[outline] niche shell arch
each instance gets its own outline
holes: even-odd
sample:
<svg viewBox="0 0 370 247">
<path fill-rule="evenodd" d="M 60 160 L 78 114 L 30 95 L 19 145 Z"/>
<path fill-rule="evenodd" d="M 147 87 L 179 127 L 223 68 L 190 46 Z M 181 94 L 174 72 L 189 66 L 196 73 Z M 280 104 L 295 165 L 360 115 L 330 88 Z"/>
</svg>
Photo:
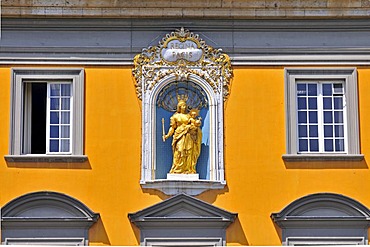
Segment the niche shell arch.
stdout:
<svg viewBox="0 0 370 247">
<path fill-rule="evenodd" d="M 208 189 L 222 189 L 226 183 L 224 176 L 223 137 L 223 113 L 224 101 L 228 98 L 232 73 L 229 57 L 218 49 L 209 46 L 198 36 L 182 28 L 165 36 L 158 46 L 143 49 L 142 53 L 135 56 L 133 72 L 137 96 L 142 102 L 142 152 L 141 175 L 140 183 L 143 189 L 157 189 L 169 195 L 184 193 L 192 195 L 197 195 Z M 209 132 L 207 176 L 198 180 L 169 180 L 165 178 L 156 178 L 156 170 L 162 165 L 158 161 L 158 132 L 162 133 L 162 129 L 157 126 L 161 120 L 157 112 L 157 101 L 161 92 L 168 86 L 178 83 L 191 83 L 199 89 L 200 96 L 203 92 L 207 105 L 208 122 L 202 128 L 208 128 Z M 187 56 L 180 54 L 191 54 L 196 53 L 196 58 Z"/>
</svg>

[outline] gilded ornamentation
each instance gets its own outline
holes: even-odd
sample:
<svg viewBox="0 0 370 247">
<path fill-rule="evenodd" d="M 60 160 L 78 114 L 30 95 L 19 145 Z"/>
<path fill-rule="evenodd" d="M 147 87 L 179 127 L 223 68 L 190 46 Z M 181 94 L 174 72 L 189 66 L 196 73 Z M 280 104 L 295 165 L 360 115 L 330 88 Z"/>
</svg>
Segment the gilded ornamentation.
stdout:
<svg viewBox="0 0 370 247">
<path fill-rule="evenodd" d="M 132 71 L 135 82 L 137 96 L 141 101 L 143 92 L 148 90 L 152 90 L 155 85 L 162 79 L 170 75 L 175 75 L 177 81 L 187 81 L 190 75 L 196 75 L 207 81 L 214 91 L 223 93 L 224 100 L 226 100 L 229 94 L 231 79 L 233 75 L 230 59 L 227 54 L 222 53 L 220 49 L 215 49 L 207 44 L 198 35 L 182 28 L 166 35 L 159 43 L 159 45 L 143 49 L 141 53 L 135 56 L 134 61 L 134 67 Z"/>
</svg>

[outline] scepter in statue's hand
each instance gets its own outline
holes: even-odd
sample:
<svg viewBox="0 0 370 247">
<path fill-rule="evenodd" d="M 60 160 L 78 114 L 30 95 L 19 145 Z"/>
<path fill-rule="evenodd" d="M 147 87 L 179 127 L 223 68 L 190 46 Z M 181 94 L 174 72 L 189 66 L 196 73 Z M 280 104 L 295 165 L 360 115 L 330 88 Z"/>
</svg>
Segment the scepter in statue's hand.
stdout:
<svg viewBox="0 0 370 247">
<path fill-rule="evenodd" d="M 162 137 L 163 142 L 165 142 L 165 131 L 164 122 L 164 118 L 162 118 L 162 134 L 163 132 Z"/>
</svg>

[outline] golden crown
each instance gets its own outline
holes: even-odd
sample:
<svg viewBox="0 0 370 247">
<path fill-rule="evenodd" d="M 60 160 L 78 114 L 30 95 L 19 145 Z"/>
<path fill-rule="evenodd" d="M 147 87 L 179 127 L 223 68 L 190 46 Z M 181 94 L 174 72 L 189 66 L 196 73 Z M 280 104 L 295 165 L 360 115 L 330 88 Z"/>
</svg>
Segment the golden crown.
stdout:
<svg viewBox="0 0 370 247">
<path fill-rule="evenodd" d="M 181 95 L 177 94 L 177 99 L 179 104 L 182 100 L 182 102 L 186 103 L 186 102 L 188 99 L 188 95 L 184 94 L 185 95 Z"/>
</svg>

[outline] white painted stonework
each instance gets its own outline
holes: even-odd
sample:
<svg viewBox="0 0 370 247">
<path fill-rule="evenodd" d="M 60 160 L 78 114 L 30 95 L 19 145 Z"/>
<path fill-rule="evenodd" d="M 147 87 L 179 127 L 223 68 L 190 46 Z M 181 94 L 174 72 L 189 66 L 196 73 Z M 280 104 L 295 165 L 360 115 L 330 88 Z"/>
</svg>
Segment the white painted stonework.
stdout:
<svg viewBox="0 0 370 247">
<path fill-rule="evenodd" d="M 170 180 L 180 181 L 185 180 L 193 181 L 195 180 L 199 180 L 199 174 L 174 174 L 168 173 L 167 175 L 167 179 Z"/>
<path fill-rule="evenodd" d="M 222 189 L 226 183 L 224 176 L 223 127 L 223 117 L 224 103 L 229 93 L 229 89 L 232 73 L 229 59 L 227 55 L 205 44 L 205 42 L 196 35 L 186 30 L 182 29 L 165 36 L 157 47 L 150 47 L 135 57 L 133 73 L 136 81 L 136 89 L 138 98 L 142 100 L 142 145 L 141 186 L 145 189 L 157 189 L 167 194 L 171 195 L 179 193 L 186 193 L 192 195 L 197 195 L 206 190 L 213 189 Z M 199 177 L 189 178 L 189 176 L 179 176 L 175 177 L 170 175 L 167 179 L 155 179 L 156 161 L 156 133 L 155 124 L 158 120 L 156 114 L 156 101 L 161 91 L 170 84 L 180 81 L 185 81 L 193 83 L 203 90 L 208 103 L 208 112 L 210 117 L 209 126 L 209 165 L 208 175 L 209 179 L 199 179 Z M 166 47 L 170 41 L 178 45 L 177 39 L 181 41 L 183 45 L 189 39 L 188 45 L 197 44 L 200 48 L 185 48 L 188 50 L 202 50 L 203 56 L 199 61 L 180 59 L 170 63 L 161 58 L 161 53 L 163 46 Z"/>
</svg>

